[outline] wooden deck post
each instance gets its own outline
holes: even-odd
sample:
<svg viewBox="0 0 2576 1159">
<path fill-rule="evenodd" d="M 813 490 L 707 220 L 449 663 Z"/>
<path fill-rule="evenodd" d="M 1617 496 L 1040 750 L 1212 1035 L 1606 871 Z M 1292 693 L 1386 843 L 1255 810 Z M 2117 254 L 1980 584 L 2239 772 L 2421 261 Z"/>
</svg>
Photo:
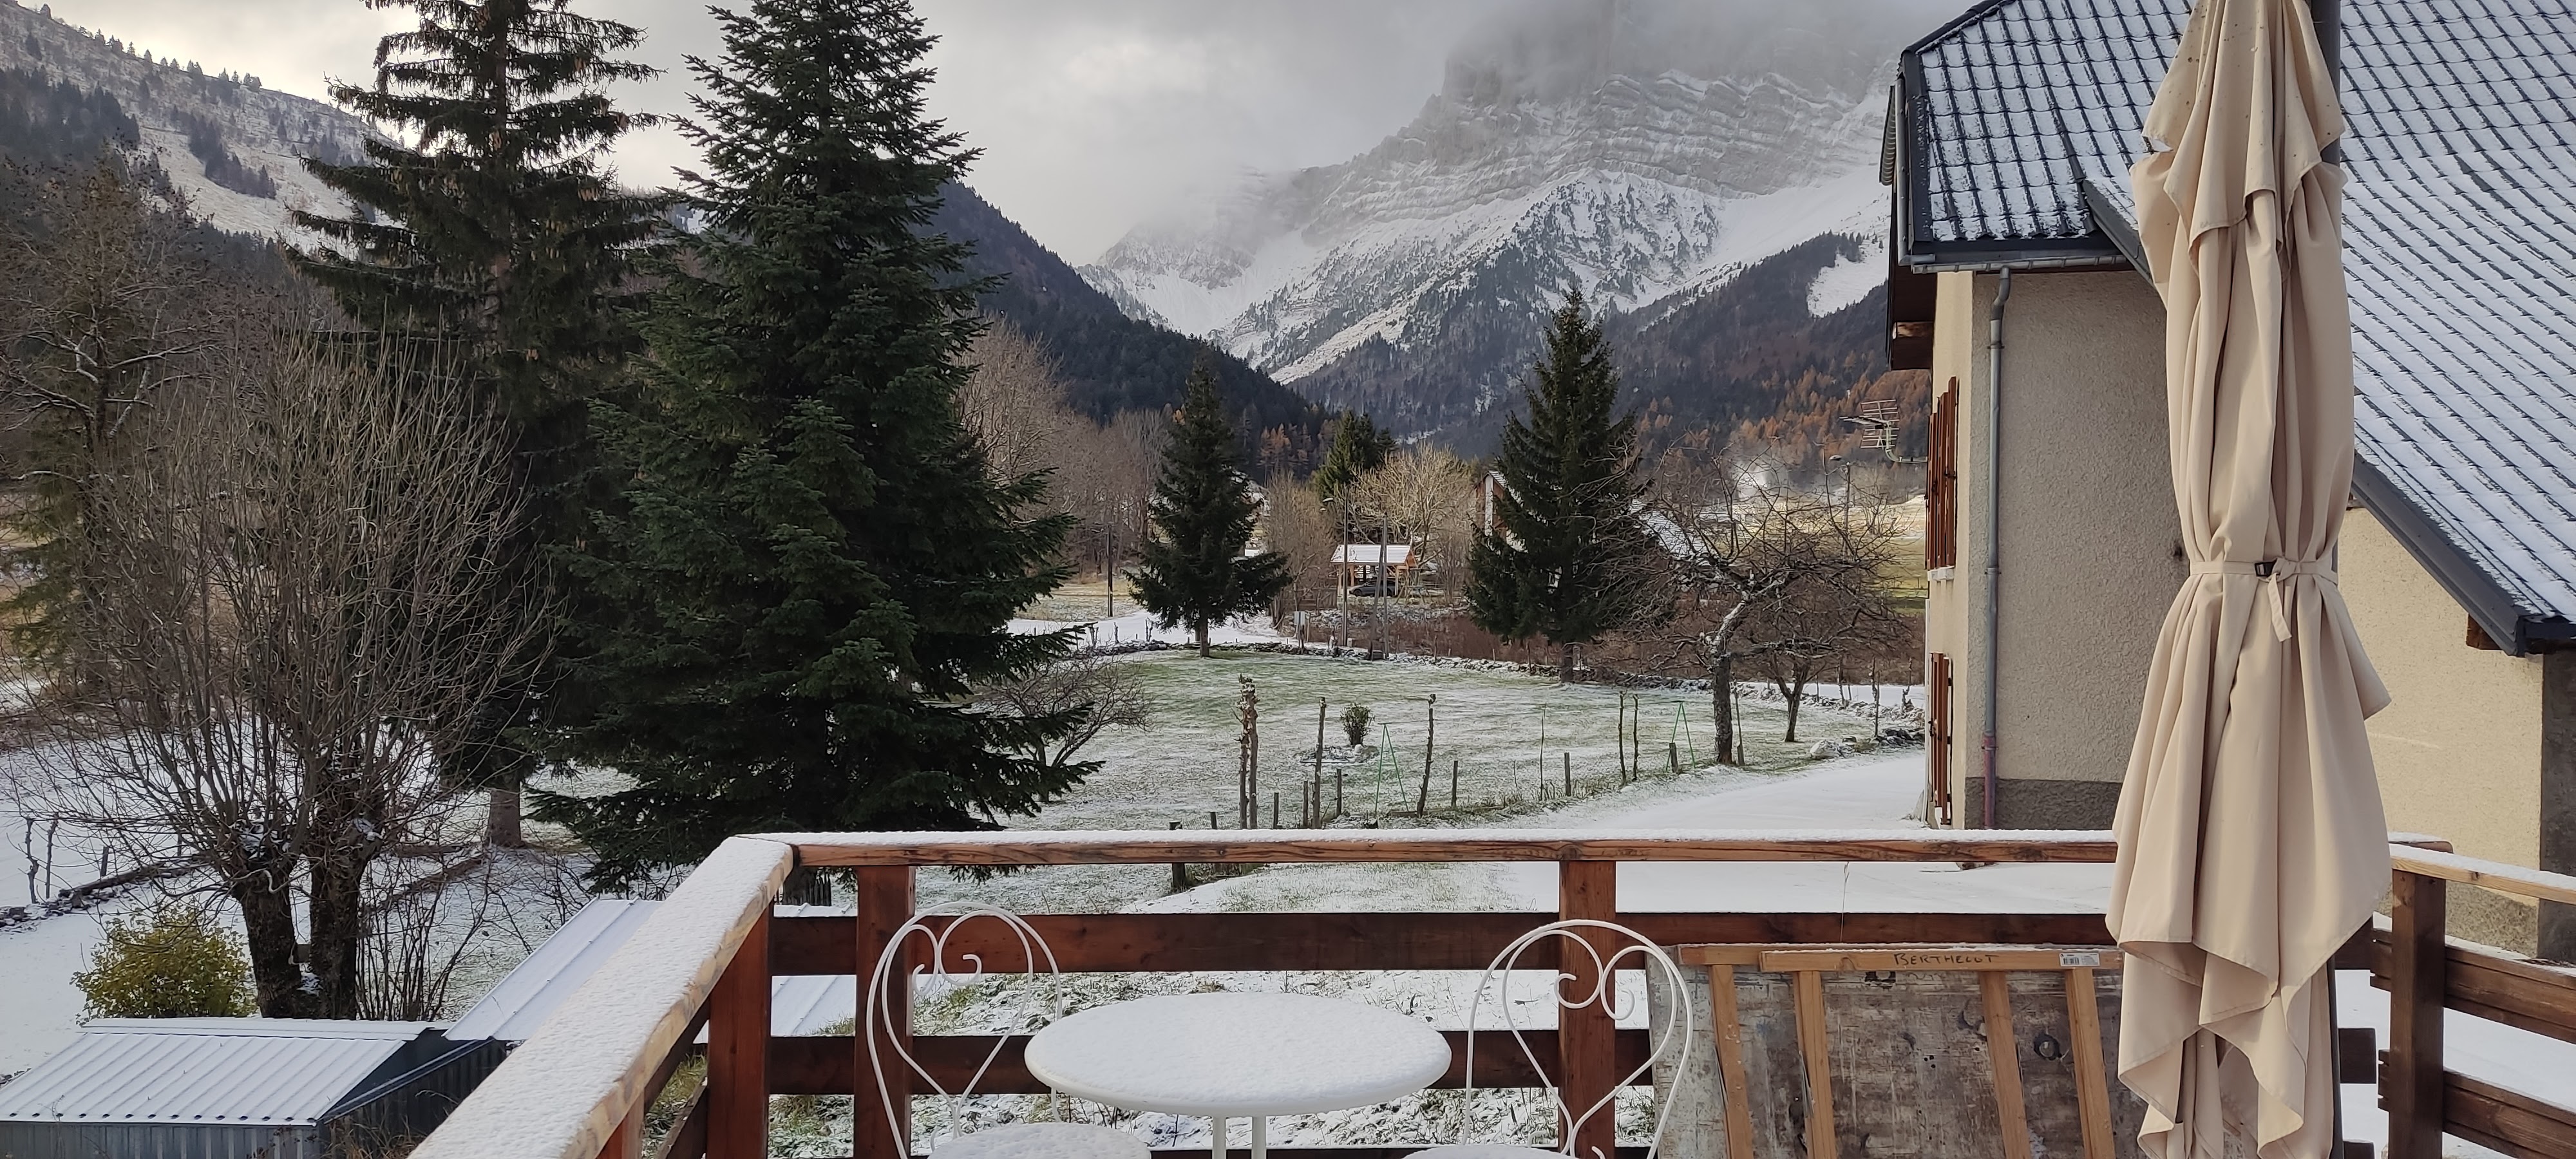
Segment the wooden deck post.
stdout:
<svg viewBox="0 0 2576 1159">
<path fill-rule="evenodd" d="M 1560 1093 L 1571 1114 L 1579 1115 L 1610 1094 L 1618 1078 L 1614 1021 L 1600 1005 L 1559 1011 Z M 1560 861 L 1559 919 L 1617 920 L 1615 861 Z M 1607 1159 L 1615 1154 L 1616 1112 L 1606 1109 L 1587 1120 L 1573 1140 L 1576 1159 Z M 1561 946 L 1560 970 L 1571 978 L 1561 983 L 1567 995 L 1588 995 L 1595 984 L 1590 962 L 1571 946 Z M 1585 938 L 1606 958 L 1618 948 L 1611 939 L 1596 931 Z"/>
<path fill-rule="evenodd" d="M 2388 1159 L 2440 1159 L 2445 1118 L 2445 1075 L 2443 1024 L 2447 961 L 2445 880 L 2400 870 L 2394 877 L 2390 953 L 2390 1033 L 2387 1063 L 2381 1074 L 2381 1099 L 2389 1115 Z"/>
<path fill-rule="evenodd" d="M 708 1113 L 706 1152 L 708 1159 L 765 1159 L 768 1153 L 769 1093 L 767 1054 L 771 1026 L 770 913 L 763 912 L 715 985 L 708 1007 L 707 1083 Z"/>
<path fill-rule="evenodd" d="M 879 1098 L 877 1060 L 872 1060 L 865 1035 L 855 1036 L 854 1159 L 907 1159 L 910 1150 L 909 1105 L 911 1074 L 881 1046 L 879 1053 L 886 1065 L 884 1085 L 893 1105 Z M 892 936 L 915 913 L 914 872 L 910 866 L 868 866 L 854 869 L 857 944 L 863 1022 L 867 980 Z M 889 979 L 889 1023 L 880 1034 L 880 1043 L 909 1042 L 910 970 L 902 969 Z"/>
<path fill-rule="evenodd" d="M 644 1130 L 643 1117 L 646 1103 L 639 1103 L 615 1129 L 601 1150 L 599 1159 L 641 1159 Z"/>
</svg>

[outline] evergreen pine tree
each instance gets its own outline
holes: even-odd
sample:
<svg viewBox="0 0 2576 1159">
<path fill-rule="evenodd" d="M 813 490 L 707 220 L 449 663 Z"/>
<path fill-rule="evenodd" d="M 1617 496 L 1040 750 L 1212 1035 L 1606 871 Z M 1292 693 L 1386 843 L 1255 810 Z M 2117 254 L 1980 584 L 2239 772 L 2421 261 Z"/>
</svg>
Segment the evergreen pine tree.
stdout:
<svg viewBox="0 0 2576 1159">
<path fill-rule="evenodd" d="M 1600 324 L 1591 319 L 1578 289 L 1553 316 L 1527 398 L 1527 414 L 1510 416 L 1498 466 L 1503 485 L 1492 530 L 1479 530 L 1471 551 L 1467 595 L 1474 622 L 1510 642 L 1542 636 L 1560 650 L 1559 680 L 1571 678 L 1574 648 L 1635 619 L 1645 610 L 1639 568 L 1654 545 L 1637 511 L 1642 488 L 1634 474 L 1636 441 L 1634 415 L 1613 416 L 1619 386 Z"/>
<path fill-rule="evenodd" d="M 1337 423 L 1334 440 L 1314 478 L 1314 484 L 1320 497 L 1330 500 L 1364 474 L 1383 465 L 1395 447 L 1392 435 L 1378 428 L 1368 416 L 1345 410 Z"/>
<path fill-rule="evenodd" d="M 363 160 L 341 165 L 308 158 L 308 169 L 358 208 L 343 219 L 297 211 L 296 220 L 333 243 L 296 254 L 302 271 L 329 289 L 360 328 L 446 346 L 519 435 L 522 462 L 535 471 L 579 446 L 588 399 L 635 344 L 629 318 L 631 254 L 658 230 L 663 199 L 619 191 L 601 160 L 602 149 L 628 130 L 655 119 L 619 111 L 598 86 L 657 75 L 657 69 L 609 58 L 641 42 L 640 29 L 574 14 L 565 0 L 376 0 L 420 9 L 420 27 L 380 40 L 376 86 L 335 85 L 334 99 L 371 119 L 416 129 L 418 145 L 371 139 Z"/>
<path fill-rule="evenodd" d="M 581 489 L 591 463 L 588 404 L 637 344 L 627 308 L 633 302 L 631 254 L 660 229 L 661 198 L 623 193 L 601 161 L 601 150 L 624 132 L 654 119 L 618 111 L 600 86 L 657 75 L 656 69 L 611 58 L 643 39 L 636 27 L 571 13 L 567 0 L 374 0 L 374 5 L 417 8 L 419 27 L 380 39 L 375 86 L 336 85 L 334 99 L 371 119 L 414 130 L 416 145 L 376 138 L 352 164 L 305 161 L 316 177 L 354 203 L 351 216 L 293 215 L 329 243 L 294 255 L 299 268 L 330 291 L 366 340 L 404 344 L 403 362 L 452 368 L 474 384 L 474 397 L 503 417 L 512 443 L 515 498 L 526 524 L 515 550 L 531 584 L 542 581 L 544 557 L 576 540 L 589 499 Z M 453 781 L 493 787 L 492 838 L 518 845 L 518 787 L 534 765 L 513 734 L 539 705 L 538 679 L 485 703 L 476 742 L 451 756 L 444 771 Z"/>
<path fill-rule="evenodd" d="M 1203 359 L 1190 374 L 1183 408 L 1166 449 L 1148 511 L 1155 534 L 1144 544 L 1139 569 L 1129 574 L 1136 600 L 1165 628 L 1187 624 L 1202 658 L 1209 655 L 1209 624 L 1265 607 L 1290 583 L 1286 558 L 1278 552 L 1245 555 L 1260 507 L 1236 458 L 1236 432 L 1221 410 L 1213 368 Z"/>
<path fill-rule="evenodd" d="M 966 248 L 921 228 L 974 154 L 922 109 L 931 39 L 903 0 L 754 0 L 745 13 L 721 13 L 724 55 L 690 62 L 705 90 L 686 132 L 704 152 L 706 171 L 684 176 L 704 224 L 667 268 L 647 328 L 651 365 L 637 397 L 600 410 L 604 455 L 626 484 L 574 566 L 587 590 L 573 693 L 588 715 L 558 732 L 561 756 L 616 766 L 634 787 L 596 798 L 539 797 L 539 815 L 562 819 L 600 854 L 593 880 L 610 885 L 703 856 L 727 835 L 753 830 L 989 829 L 1000 815 L 1029 815 L 1076 784 L 1093 765 L 1050 767 L 1021 754 L 1070 730 L 1073 714 L 1014 716 L 975 710 L 963 699 L 974 685 L 1010 678 L 1063 651 L 1064 637 L 1013 635 L 1007 619 L 1066 577 L 1054 558 L 1070 526 L 1061 516 L 1024 521 L 1013 513 L 1045 492 L 1041 475 L 994 483 L 956 408 L 982 282 L 961 276 Z"/>
</svg>

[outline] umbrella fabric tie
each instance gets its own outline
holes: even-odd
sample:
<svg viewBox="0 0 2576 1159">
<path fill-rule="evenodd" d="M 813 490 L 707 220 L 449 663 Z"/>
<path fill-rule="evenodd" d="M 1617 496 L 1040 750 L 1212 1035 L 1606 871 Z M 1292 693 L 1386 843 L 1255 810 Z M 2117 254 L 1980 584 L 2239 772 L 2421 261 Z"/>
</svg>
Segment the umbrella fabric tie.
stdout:
<svg viewBox="0 0 2576 1159">
<path fill-rule="evenodd" d="M 2292 622 L 2284 579 L 2307 574 L 2329 584 L 2339 584 L 2338 572 L 2321 561 L 2276 560 L 2255 562 L 2229 561 L 2193 561 L 2190 566 L 2190 574 L 2252 575 L 2265 583 L 2276 640 L 2286 643 L 2292 639 Z"/>
</svg>

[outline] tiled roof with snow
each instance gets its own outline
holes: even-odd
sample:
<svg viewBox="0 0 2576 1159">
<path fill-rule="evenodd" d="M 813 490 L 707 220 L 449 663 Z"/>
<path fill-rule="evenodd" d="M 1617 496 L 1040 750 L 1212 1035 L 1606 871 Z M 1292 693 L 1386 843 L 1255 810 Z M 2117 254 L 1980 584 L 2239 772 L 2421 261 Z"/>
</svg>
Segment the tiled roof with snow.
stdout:
<svg viewBox="0 0 2576 1159">
<path fill-rule="evenodd" d="M 2356 0 L 2342 5 L 2346 188 L 2345 262 L 2354 313 L 2358 444 L 2365 474 L 2376 473 L 2527 620 L 2576 622 L 2576 320 L 2576 5 L 2567 0 Z M 2145 146 L 2138 130 L 2188 13 L 2187 0 L 1990 0 L 1907 51 L 1907 162 L 1900 186 L 1911 200 L 1905 252 L 1919 261 L 1949 246 L 2102 252 L 2118 230 L 2134 230 L 2125 172 Z M 2113 218 L 2098 229 L 2084 190 L 2087 176 Z"/>
</svg>

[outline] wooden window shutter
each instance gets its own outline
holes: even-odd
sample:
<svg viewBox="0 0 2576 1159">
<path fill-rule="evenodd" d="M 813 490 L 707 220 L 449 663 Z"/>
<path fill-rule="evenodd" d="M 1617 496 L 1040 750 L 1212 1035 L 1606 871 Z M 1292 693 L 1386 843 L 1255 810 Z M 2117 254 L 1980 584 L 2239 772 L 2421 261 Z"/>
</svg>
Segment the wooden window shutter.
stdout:
<svg viewBox="0 0 2576 1159">
<path fill-rule="evenodd" d="M 1957 561 L 1957 380 L 1953 377 L 1934 400 L 1932 411 L 1926 494 L 1926 569 L 1953 567 Z"/>
</svg>

